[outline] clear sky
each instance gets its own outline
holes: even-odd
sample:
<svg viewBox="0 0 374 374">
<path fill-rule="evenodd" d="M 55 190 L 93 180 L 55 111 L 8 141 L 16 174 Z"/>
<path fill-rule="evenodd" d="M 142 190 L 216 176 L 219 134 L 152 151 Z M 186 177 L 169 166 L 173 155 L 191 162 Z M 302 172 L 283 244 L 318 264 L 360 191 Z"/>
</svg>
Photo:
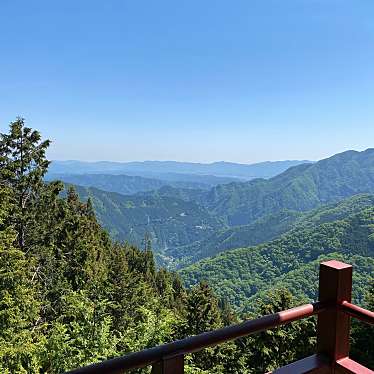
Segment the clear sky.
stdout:
<svg viewBox="0 0 374 374">
<path fill-rule="evenodd" d="M 360 150 L 374 146 L 374 0 L 366 0 L 66 0 L 60 1 L 0 0 L 0 131 L 5 131 L 9 122 L 19 115 L 27 118 L 27 123 L 54 141 L 48 154 L 51 159 L 111 160 L 123 161 L 148 159 L 197 161 L 208 162 L 218 160 L 245 162 L 287 159 L 318 159 L 348 149 Z"/>
</svg>

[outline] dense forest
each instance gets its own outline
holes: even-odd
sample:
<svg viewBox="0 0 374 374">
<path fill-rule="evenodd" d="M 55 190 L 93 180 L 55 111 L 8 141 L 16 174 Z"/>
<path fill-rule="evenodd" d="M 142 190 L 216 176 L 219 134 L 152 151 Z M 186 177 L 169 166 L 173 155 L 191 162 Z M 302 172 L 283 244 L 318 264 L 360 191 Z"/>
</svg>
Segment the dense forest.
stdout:
<svg viewBox="0 0 374 374">
<path fill-rule="evenodd" d="M 101 190 L 91 187 L 74 186 L 80 198 L 85 201 L 90 198 L 99 221 L 115 240 L 129 242 L 138 246 L 142 246 L 145 235 L 151 241 L 157 257 L 157 263 L 161 264 L 172 264 L 169 252 L 170 248 L 178 248 L 193 242 L 198 242 L 225 226 L 220 219 L 213 216 L 203 207 L 198 203 L 157 191 L 145 194 L 125 195 Z M 195 193 L 192 189 L 188 194 Z M 182 189 L 177 192 L 186 191 Z"/>
<path fill-rule="evenodd" d="M 226 251 L 217 256 L 200 261 L 181 270 L 180 274 L 188 285 L 194 284 L 202 280 L 207 280 L 214 288 L 220 296 L 226 298 L 239 307 L 248 306 L 252 296 L 268 288 L 269 284 L 278 284 L 293 290 L 298 297 L 316 298 L 317 282 L 317 269 L 318 263 L 325 259 L 338 258 L 349 263 L 356 264 L 355 269 L 354 289 L 356 301 L 360 301 L 368 280 L 374 272 L 374 214 L 373 197 L 364 195 L 342 203 L 333 208 L 329 206 L 314 213 L 310 213 L 291 230 L 277 239 L 255 247 L 243 248 Z M 346 212 L 352 208 L 351 214 Z M 343 219 L 342 214 L 347 214 Z M 312 271 L 316 276 L 311 276 Z"/>
<path fill-rule="evenodd" d="M 360 286 L 373 268 L 373 208 L 363 206 L 359 212 L 352 212 L 344 218 L 331 213 L 334 219 L 313 224 L 260 247 L 227 252 L 227 257 L 243 252 L 244 258 L 251 257 L 251 262 L 239 263 L 237 270 L 248 272 L 248 283 L 243 291 L 234 290 L 238 297 L 254 295 L 253 288 L 257 282 L 262 287 L 259 301 L 238 314 L 230 305 L 228 299 L 216 294 L 211 286 L 218 286 L 212 278 L 212 285 L 202 280 L 187 289 L 178 274 L 156 266 L 149 237 L 145 236 L 141 248 L 121 242 L 114 241 L 99 223 L 89 194 L 82 200 L 73 186 L 67 188 L 59 181 L 44 181 L 50 163 L 46 158 L 46 151 L 50 144 L 49 140 L 42 140 L 38 132 L 25 126 L 23 119 L 18 119 L 10 125 L 9 133 L 0 135 L 0 373 L 61 373 L 70 369 L 234 323 L 246 318 L 274 312 L 301 303 L 300 294 L 292 280 L 313 273 L 320 255 L 339 252 L 357 265 Z M 186 373 L 263 373 L 312 353 L 315 345 L 315 320 L 311 318 L 276 329 L 192 354 L 186 358 Z M 367 366 L 373 365 L 372 344 L 372 330 L 354 324 L 352 336 L 352 356 Z M 257 269 L 277 260 L 277 266 L 269 266 L 269 279 L 277 280 L 276 287 L 267 290 L 263 281 L 250 270 Z M 374 287 L 361 292 L 359 297 L 363 304 L 373 309 Z M 197 264 L 194 269 L 182 272 L 185 279 L 197 278 L 203 265 Z M 225 254 L 213 259 L 219 271 L 223 269 L 219 261 Z M 313 287 L 314 275 L 305 285 Z M 280 270 L 287 265 L 287 271 L 283 278 Z M 146 369 L 136 372 L 150 372 Z"/>
</svg>

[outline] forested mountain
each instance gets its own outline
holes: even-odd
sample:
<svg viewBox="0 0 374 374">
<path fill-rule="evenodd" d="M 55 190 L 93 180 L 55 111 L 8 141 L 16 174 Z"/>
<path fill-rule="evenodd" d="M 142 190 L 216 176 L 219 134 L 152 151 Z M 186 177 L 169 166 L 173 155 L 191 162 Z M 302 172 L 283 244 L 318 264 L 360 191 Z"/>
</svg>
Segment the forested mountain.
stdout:
<svg viewBox="0 0 374 374">
<path fill-rule="evenodd" d="M 160 263 L 179 267 L 228 249 L 238 247 L 255 245 L 272 239 L 288 230 L 308 211 L 326 204 L 338 202 L 347 197 L 364 192 L 369 193 L 374 191 L 374 148 L 361 152 L 349 151 L 312 164 L 304 164 L 296 166 L 269 180 L 259 179 L 243 183 L 233 183 L 217 186 L 208 191 L 164 186 L 158 189 L 131 196 L 119 196 L 94 189 L 78 189 L 79 194 L 84 198 L 91 194 L 99 220 L 115 239 L 126 240 L 137 245 L 148 235 L 157 253 L 163 255 Z M 353 206 L 358 206 L 354 201 Z"/>
<path fill-rule="evenodd" d="M 299 274 L 299 278 L 304 277 L 309 286 L 314 285 L 308 276 L 308 269 L 312 269 L 321 258 L 342 256 L 347 261 L 360 261 L 360 266 L 355 270 L 358 274 L 362 273 L 361 282 L 357 286 L 362 290 L 367 284 L 363 279 L 370 279 L 374 271 L 374 206 L 360 208 L 359 212 L 349 214 L 343 219 L 338 209 L 328 209 L 326 214 L 312 215 L 309 220 L 301 224 L 279 238 L 259 246 L 226 251 L 214 257 L 203 260 L 184 269 L 180 273 L 187 285 L 195 284 L 202 280 L 207 280 L 213 287 L 219 296 L 226 298 L 231 302 L 240 307 L 246 307 L 250 298 L 272 285 L 283 280 L 284 284 L 289 285 L 291 279 L 296 279 L 293 271 Z M 314 295 L 315 288 L 309 288 L 305 291 L 292 285 L 291 290 L 297 290 L 296 297 Z M 349 211 L 352 203 L 343 204 L 343 210 Z M 332 221 L 328 221 L 332 218 L 337 218 Z"/>
<path fill-rule="evenodd" d="M 345 198 L 361 193 L 369 193 L 374 191 L 374 148 L 362 152 L 348 151 L 313 164 L 304 164 L 293 167 L 281 174 L 268 180 L 258 179 L 244 183 L 238 182 L 215 186 L 209 190 L 164 186 L 159 189 L 148 191 L 130 196 L 122 196 L 92 188 L 77 188 L 82 199 L 92 196 L 95 210 L 99 220 L 115 239 L 128 241 L 136 245 L 141 245 L 144 237 L 148 236 L 157 254 L 157 260 L 161 264 L 177 267 L 185 266 L 198 260 L 232 248 L 256 245 L 275 238 L 288 230 L 295 224 L 309 211 L 327 204 L 339 202 Z M 105 185 L 112 178 L 117 182 L 126 176 L 108 176 L 103 182 L 106 189 L 120 187 L 114 183 L 112 187 Z M 73 176 L 71 180 L 78 180 L 92 176 Z M 359 202 L 353 200 L 352 206 L 360 206 Z"/>
<path fill-rule="evenodd" d="M 272 290 L 281 289 L 286 289 L 290 291 L 292 295 L 300 298 L 305 297 L 308 301 L 317 300 L 318 296 L 318 282 L 319 266 L 322 261 L 326 261 L 332 259 L 341 261 L 353 265 L 354 269 L 353 276 L 353 299 L 358 304 L 362 304 L 364 296 L 374 281 L 373 275 L 374 267 L 374 261 L 373 256 L 363 256 L 354 254 L 337 252 L 333 252 L 326 255 L 321 255 L 316 259 L 300 265 L 298 268 L 287 272 L 282 275 L 273 282 L 269 284 L 267 284 L 252 296 L 247 299 L 244 304 L 246 310 L 252 310 L 259 301 L 266 297 Z"/>
<path fill-rule="evenodd" d="M 283 209 L 298 211 L 306 211 L 328 203 L 336 202 L 350 196 L 360 193 L 369 193 L 374 192 L 374 149 L 368 149 L 362 152 L 348 151 L 317 162 L 313 164 L 304 164 L 292 167 L 283 173 L 268 180 L 260 179 L 242 183 L 233 183 L 226 185 L 220 185 L 212 189 L 207 197 L 205 205 L 211 213 L 226 218 L 226 222 L 232 226 L 250 224 L 260 217 L 277 212 Z"/>
<path fill-rule="evenodd" d="M 56 174 L 48 173 L 45 179 L 49 181 L 56 180 L 60 180 L 67 183 L 79 185 L 87 187 L 94 187 L 105 191 L 121 193 L 126 195 L 155 190 L 159 189 L 165 186 L 170 186 L 179 189 L 197 189 L 208 190 L 216 185 L 229 183 L 238 180 L 237 178 L 221 177 L 206 175 L 172 174 L 165 174 L 161 175 L 162 179 L 132 175 L 100 174 Z"/>
<path fill-rule="evenodd" d="M 269 179 L 256 179 L 246 182 L 234 182 L 216 185 L 210 189 L 206 186 L 222 182 L 227 182 L 231 179 L 198 174 L 204 172 L 233 171 L 237 174 L 244 170 L 261 170 L 264 165 L 281 168 L 288 163 L 241 165 L 227 163 L 199 164 L 167 162 L 111 163 L 56 162 L 53 170 L 64 170 L 70 166 L 70 174 L 66 175 L 49 174 L 48 179 L 59 177 L 66 182 L 85 186 L 76 189 L 83 200 L 91 195 L 94 208 L 100 222 L 109 232 L 114 239 L 141 246 L 146 236 L 151 242 L 159 264 L 179 268 L 229 249 L 256 245 L 273 239 L 291 229 L 293 225 L 308 221 L 305 214 L 314 209 L 339 202 L 346 198 L 357 194 L 374 192 L 374 148 L 362 152 L 348 151 L 314 163 L 299 164 Z M 105 169 L 117 174 L 126 170 L 132 172 L 152 172 L 175 177 L 174 171 L 189 173 L 192 169 L 195 173 L 190 181 L 164 181 L 124 175 L 112 175 L 94 174 Z M 93 174 L 80 175 L 71 173 L 89 171 Z M 201 178 L 208 183 L 200 183 L 192 178 Z M 360 207 L 359 201 L 353 201 L 351 206 Z M 177 174 L 189 178 L 192 174 Z"/>
<path fill-rule="evenodd" d="M 201 240 L 221 228 L 226 227 L 220 220 L 212 216 L 205 208 L 198 204 L 178 198 L 155 193 L 149 194 L 124 195 L 104 191 L 94 188 L 75 186 L 77 192 L 81 200 L 85 201 L 90 197 L 93 206 L 99 221 L 108 231 L 112 238 L 143 247 L 145 238 L 150 241 L 161 263 L 169 262 L 166 257 L 168 248 L 174 248 Z"/>
<path fill-rule="evenodd" d="M 256 245 L 273 239 L 291 229 L 297 219 L 303 213 L 290 211 L 281 211 L 277 213 L 268 215 L 255 221 L 255 222 L 249 225 L 238 226 L 226 228 L 222 227 L 215 231 L 210 235 L 206 235 L 203 239 L 183 246 L 175 247 L 170 247 L 166 253 L 171 262 L 170 265 L 176 268 L 184 267 L 204 258 L 210 257 L 227 250 L 242 247 Z"/>
<path fill-rule="evenodd" d="M 182 267 L 204 258 L 213 256 L 225 250 L 256 245 L 271 240 L 292 229 L 301 229 L 323 223 L 345 218 L 349 215 L 359 211 L 366 207 L 374 206 L 374 195 L 366 194 L 359 194 L 334 204 L 324 205 L 322 207 L 306 212 L 299 212 L 287 210 L 282 210 L 276 213 L 267 215 L 257 220 L 250 225 L 238 226 L 218 230 L 201 241 L 195 242 L 182 247 L 170 248 L 167 252 L 170 258 L 175 258 L 174 263 L 176 267 Z"/>
<path fill-rule="evenodd" d="M 295 160 L 287 161 L 264 162 L 253 164 L 242 164 L 226 162 L 216 162 L 208 164 L 170 161 L 120 162 L 110 162 L 106 161 L 96 162 L 86 162 L 71 160 L 73 161 L 53 161 L 50 168 L 50 173 L 67 174 L 89 174 L 93 173 L 104 174 L 121 174 L 134 175 L 164 179 L 168 174 L 170 179 L 174 174 L 174 181 L 186 174 L 192 176 L 202 175 L 245 179 L 262 178 L 269 178 L 281 173 L 290 167 L 304 163 L 308 163 L 311 161 L 301 161 Z"/>
</svg>

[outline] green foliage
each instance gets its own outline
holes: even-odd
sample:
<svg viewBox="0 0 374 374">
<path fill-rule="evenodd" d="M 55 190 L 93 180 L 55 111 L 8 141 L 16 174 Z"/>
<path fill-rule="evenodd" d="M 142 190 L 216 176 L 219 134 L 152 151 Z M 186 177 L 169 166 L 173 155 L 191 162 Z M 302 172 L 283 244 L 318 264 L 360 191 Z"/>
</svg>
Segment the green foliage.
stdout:
<svg viewBox="0 0 374 374">
<path fill-rule="evenodd" d="M 246 345 L 249 352 L 248 358 L 248 365 L 254 373 L 262 373 L 272 371 L 280 367 L 314 353 L 316 344 L 315 325 L 315 318 L 309 318 L 269 330 L 267 330 L 243 340 L 247 340 Z M 257 317 L 274 313 L 294 307 L 300 303 L 285 289 L 280 288 L 272 290 L 264 295 L 257 305 L 254 315 Z"/>
<path fill-rule="evenodd" d="M 34 205 L 40 190 L 43 184 L 42 179 L 47 170 L 49 163 L 45 158 L 45 152 L 50 143 L 48 140 L 41 142 L 41 137 L 38 132 L 24 126 L 24 120 L 20 118 L 10 124 L 10 134 L 0 134 L 0 181 L 4 185 L 12 188 L 12 204 L 13 213 L 11 217 L 13 221 L 18 235 L 17 239 L 21 248 L 25 248 L 26 240 L 27 226 L 32 223 L 34 210 L 30 208 Z"/>
<path fill-rule="evenodd" d="M 103 360 L 109 357 L 113 357 L 117 354 L 116 345 L 116 338 L 112 336 L 111 327 L 111 317 L 107 311 L 107 307 L 108 301 L 104 300 L 94 301 L 88 296 L 87 291 L 73 291 L 62 298 L 61 314 L 55 320 L 51 322 L 48 330 L 46 347 L 42 354 L 42 358 L 43 366 L 47 372 L 60 373 L 73 368 Z"/>
<path fill-rule="evenodd" d="M 167 196 L 157 193 L 126 196 L 116 193 L 111 193 L 94 188 L 74 186 L 81 200 L 86 200 L 90 198 L 99 222 L 107 229 L 113 239 L 121 241 L 126 241 L 141 248 L 144 237 L 148 236 L 157 255 L 158 263 L 167 265 L 171 260 L 168 252 L 169 248 L 175 248 L 189 243 L 198 241 L 210 235 L 216 230 L 225 226 L 220 220 L 212 216 L 206 209 L 195 202 L 187 201 L 177 197 Z"/>
<path fill-rule="evenodd" d="M 8 200 L 8 191 L 0 189 L 0 314 L 0 372 L 5 373 L 24 373 L 28 372 L 37 373 L 40 368 L 38 353 L 43 347 L 44 340 L 41 333 L 43 328 L 39 316 L 41 306 L 37 296 L 37 289 L 33 279 L 33 263 L 28 260 L 24 252 L 12 245 L 16 238 L 16 234 L 12 227 L 4 227 L 4 223 L 7 219 L 8 213 L 12 208 Z"/>
<path fill-rule="evenodd" d="M 348 151 L 331 157 L 312 164 L 304 164 L 289 168 L 287 171 L 268 180 L 258 179 L 244 183 L 233 183 L 225 185 L 219 185 L 212 189 L 204 203 L 210 212 L 225 218 L 227 223 L 231 226 L 250 224 L 257 219 L 284 209 L 295 211 L 307 211 L 327 203 L 333 203 L 356 194 L 374 192 L 374 183 L 372 178 L 374 159 L 374 149 L 368 149 L 362 152 Z"/>
<path fill-rule="evenodd" d="M 183 336 L 187 336 L 196 335 L 208 331 L 223 327 L 223 318 L 224 314 L 222 309 L 219 308 L 218 300 L 208 284 L 202 282 L 191 289 L 187 298 L 186 305 L 185 316 L 181 330 Z M 190 372 L 194 367 L 196 372 L 219 373 L 243 373 L 244 367 L 244 357 L 238 358 L 239 351 L 233 342 L 229 342 L 218 346 L 206 348 L 201 351 L 188 356 L 186 361 L 193 364 L 189 369 Z"/>
<path fill-rule="evenodd" d="M 203 260 L 180 271 L 182 277 L 187 285 L 193 285 L 202 280 L 207 280 L 212 285 L 219 296 L 226 298 L 232 303 L 240 307 L 251 308 L 248 299 L 265 289 L 277 282 L 279 286 L 285 286 L 291 289 L 297 297 L 315 298 L 317 267 L 322 258 L 337 257 L 358 264 L 354 279 L 355 293 L 358 301 L 363 293 L 361 287 L 365 288 L 365 281 L 374 270 L 374 244 L 371 238 L 373 232 L 374 212 L 374 207 L 368 207 L 343 219 L 314 225 L 304 224 L 297 227 L 281 237 L 268 243 L 254 247 L 230 250 L 210 259 Z"/>
<path fill-rule="evenodd" d="M 203 195 L 195 191 L 178 191 L 185 198 L 167 196 L 162 192 L 128 197 L 85 188 L 68 188 L 61 196 L 62 184 L 58 182 L 44 183 L 43 178 L 49 164 L 45 157 L 48 141 L 42 142 L 39 133 L 24 126 L 23 120 L 19 119 L 10 125 L 10 134 L 0 134 L 0 372 L 5 373 L 60 373 L 80 366 L 151 347 L 169 341 L 236 323 L 241 319 L 230 306 L 230 301 L 245 307 L 252 317 L 287 308 L 298 302 L 284 289 L 274 291 L 269 285 L 271 281 L 278 288 L 286 286 L 296 295 L 301 294 L 296 281 L 305 274 L 312 274 L 319 260 L 327 254 L 347 258 L 359 267 L 358 280 L 360 286 L 373 270 L 373 208 L 369 197 L 361 198 L 362 208 L 358 211 L 346 204 L 344 215 L 337 208 L 329 207 L 329 211 L 320 211 L 304 220 L 295 212 L 278 213 L 258 221 L 251 231 L 262 230 L 255 240 L 263 240 L 289 228 L 291 221 L 298 225 L 282 237 L 257 247 L 231 251 L 181 272 L 192 283 L 207 275 L 219 297 L 207 283 L 201 282 L 190 290 L 185 289 L 178 274 L 156 268 L 151 245 L 157 242 L 159 255 L 167 256 L 167 250 L 160 247 L 175 246 L 201 240 L 225 226 L 220 219 L 215 218 L 199 203 L 187 202 L 186 195 L 194 196 L 199 202 Z M 251 337 L 209 348 L 186 357 L 186 373 L 241 374 L 263 372 L 308 354 L 314 346 L 314 320 L 306 320 Z M 135 246 L 113 242 L 98 222 L 105 221 L 110 228 L 118 218 L 124 221 L 124 237 L 134 231 L 141 249 Z M 370 361 L 370 353 L 366 348 L 368 337 L 367 331 L 354 327 L 354 353 L 363 360 Z M 305 296 L 313 296 L 314 276 L 302 283 L 309 290 Z M 254 294 L 263 296 L 256 308 L 245 303 Z M 265 232 L 268 225 L 274 225 L 273 231 Z M 150 372 L 146 368 L 136 373 Z M 276 223 L 283 216 L 284 222 Z M 241 239 L 239 234 L 233 242 Z"/>
</svg>

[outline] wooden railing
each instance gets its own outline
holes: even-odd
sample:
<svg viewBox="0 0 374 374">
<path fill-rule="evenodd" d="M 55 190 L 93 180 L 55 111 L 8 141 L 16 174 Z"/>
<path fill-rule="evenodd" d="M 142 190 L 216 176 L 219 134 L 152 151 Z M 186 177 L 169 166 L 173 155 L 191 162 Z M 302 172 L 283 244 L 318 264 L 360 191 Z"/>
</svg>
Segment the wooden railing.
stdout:
<svg viewBox="0 0 374 374">
<path fill-rule="evenodd" d="M 144 367 L 152 365 L 152 374 L 182 374 L 184 370 L 184 355 L 231 340 L 285 324 L 314 315 L 318 315 L 317 326 L 317 352 L 313 355 L 280 368 L 272 372 L 277 374 L 296 373 L 316 373 L 320 374 L 341 373 L 354 373 L 365 374 L 374 372 L 349 358 L 349 344 L 350 316 L 370 324 L 374 324 L 374 313 L 351 304 L 352 276 L 352 266 L 335 260 L 321 263 L 319 277 L 319 301 L 269 315 L 254 320 L 250 320 L 237 325 L 230 326 L 145 350 L 71 371 L 69 374 L 120 374 L 132 369 Z"/>
</svg>

